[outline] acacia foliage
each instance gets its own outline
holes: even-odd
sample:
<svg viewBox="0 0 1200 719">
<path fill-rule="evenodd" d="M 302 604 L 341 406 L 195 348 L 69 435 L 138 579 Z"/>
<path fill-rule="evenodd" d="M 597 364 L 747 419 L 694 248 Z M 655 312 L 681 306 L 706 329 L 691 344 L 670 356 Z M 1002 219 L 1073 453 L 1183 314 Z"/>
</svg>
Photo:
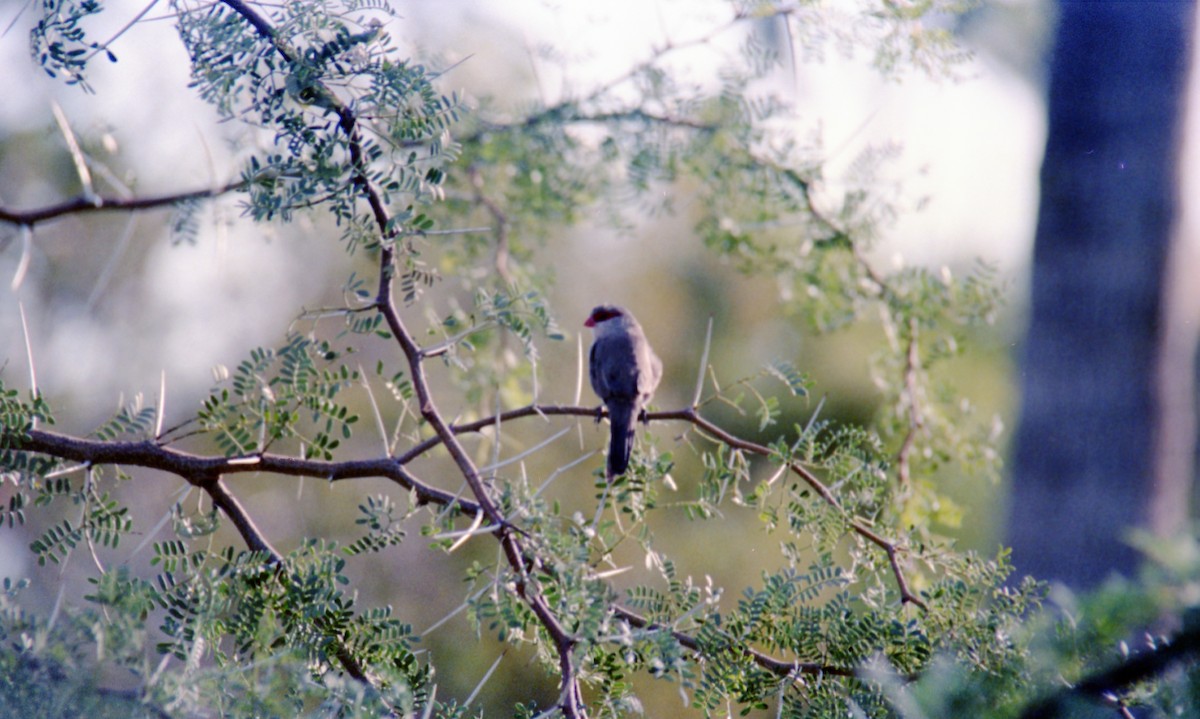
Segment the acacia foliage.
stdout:
<svg viewBox="0 0 1200 719">
<path fill-rule="evenodd" d="M 763 88 L 783 58 L 768 29 L 782 27 L 813 57 L 835 44 L 872 47 L 881 73 L 943 69 L 958 53 L 945 33 L 923 22 L 936 4 L 867 3 L 852 17 L 784 2 L 732 3 L 718 34 L 742 38 L 714 84 L 692 85 L 671 74 L 669 46 L 617 78 L 559 103 L 514 109 L 448 92 L 430 66 L 395 50 L 385 5 L 299 0 L 264 6 L 228 1 L 173 4 L 196 92 L 258 143 L 234 186 L 248 218 L 284 233 L 300 215 L 332 222 L 346 251 L 367 259 L 371 274 L 345 278 L 343 306 L 312 315 L 280 345 L 252 348 L 183 425 L 164 427 L 157 407 L 131 403 L 85 438 L 56 433 L 44 394 L 4 388 L 0 453 L 10 498 L 0 518 L 11 529 L 35 511 L 53 519 L 29 547 L 43 565 L 86 550 L 96 559 L 85 602 L 45 615 L 21 604 L 22 580 L 7 580 L 0 601 L 4 700 L 27 711 L 147 715 L 474 716 L 473 696 L 448 696 L 437 678 L 455 671 L 419 649 L 420 638 L 392 608 L 359 602 L 347 566 L 422 536 L 435 563 L 468 542 L 493 542 L 494 560 L 473 562 L 443 594 L 461 602 L 476 633 L 526 648 L 557 687 L 555 699 L 503 708 L 519 716 L 627 716 L 639 712 L 647 678 L 675 684 L 699 715 L 772 710 L 782 716 L 921 716 L 965 706 L 1009 716 L 1058 676 L 1029 661 L 1035 637 L 1018 624 L 1043 598 L 1035 581 L 1011 579 L 1006 557 L 960 552 L 933 528 L 949 505 L 930 479 L 945 462 L 994 473 L 997 440 L 958 395 L 934 382 L 938 364 L 960 352 L 969 326 L 994 319 L 997 291 L 986 267 L 963 278 L 916 268 L 883 274 L 866 257 L 892 210 L 875 196 L 864 157 L 861 182 L 830 188 L 818 149 L 780 132 L 792 106 Z M 883 339 L 872 369 L 885 401 L 871 427 L 837 425 L 818 417 L 785 425 L 782 402 L 811 392 L 811 382 L 787 359 L 730 383 L 702 359 L 694 398 L 686 407 L 651 412 L 648 422 L 677 424 L 685 439 L 672 451 L 652 442 L 613 484 L 575 460 L 537 478 L 478 461 L 483 432 L 593 416 L 593 408 L 538 403 L 538 349 L 562 337 L 544 293 L 553 273 L 538 260 L 560 231 L 599 206 L 617 223 L 630 221 L 621 197 L 682 186 L 699 199 L 694 233 L 709 251 L 779 288 L 779 308 L 823 331 L 874 322 Z M 281 553 L 237 499 L 240 476 L 386 479 L 394 491 L 360 495 L 355 526 Z M 654 536 L 665 513 L 682 508 L 704 537 L 735 508 L 748 508 L 779 549 L 757 585 L 730 592 L 709 577 L 683 573 Z M 170 537 L 152 536 L 149 575 L 98 560 L 98 547 L 121 556 L 138 532 L 113 488 L 146 480 L 142 467 L 165 471 L 212 502 L 201 512 L 170 506 Z M 88 39 L 83 24 L 99 3 L 46 2 L 32 37 L 35 58 L 47 71 L 87 89 L 88 62 L 113 50 Z M 568 472 L 595 481 L 596 512 L 571 511 L 543 495 L 543 483 Z M 633 545 L 651 577 L 619 591 L 609 571 L 622 547 Z M 720 404 L 735 405 L 758 421 L 755 440 L 733 434 L 706 418 Z M 198 194 L 181 195 L 173 227 L 195 236 Z M 439 307 L 427 289 L 442 282 L 464 290 L 470 302 Z M 377 433 L 385 450 L 366 460 L 346 449 L 362 433 Z M 453 383 L 430 384 L 427 370 L 435 360 L 452 368 Z M 212 546 L 222 525 L 237 529 L 239 545 Z M 122 688 L 107 686 L 97 667 L 125 670 Z M 382 347 L 391 349 L 368 371 L 357 358 Z M 559 441 L 562 429 L 551 427 L 528 451 Z M 5 214 L 29 228 L 43 219 Z"/>
</svg>

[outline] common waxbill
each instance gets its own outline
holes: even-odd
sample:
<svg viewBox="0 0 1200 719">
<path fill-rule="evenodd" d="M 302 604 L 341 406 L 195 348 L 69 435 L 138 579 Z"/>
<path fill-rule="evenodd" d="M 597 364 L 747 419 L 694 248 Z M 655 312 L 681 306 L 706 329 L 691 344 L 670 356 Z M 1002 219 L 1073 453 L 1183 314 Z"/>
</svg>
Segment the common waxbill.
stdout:
<svg viewBox="0 0 1200 719">
<path fill-rule="evenodd" d="M 607 465 L 609 479 L 623 474 L 627 469 L 634 441 L 634 422 L 643 411 L 659 383 L 662 373 L 661 361 L 650 346 L 639 323 L 626 309 L 612 305 L 601 305 L 594 308 L 584 325 L 593 329 L 594 339 L 590 352 L 589 374 L 592 387 L 607 409 L 611 426 L 611 437 Z"/>
</svg>

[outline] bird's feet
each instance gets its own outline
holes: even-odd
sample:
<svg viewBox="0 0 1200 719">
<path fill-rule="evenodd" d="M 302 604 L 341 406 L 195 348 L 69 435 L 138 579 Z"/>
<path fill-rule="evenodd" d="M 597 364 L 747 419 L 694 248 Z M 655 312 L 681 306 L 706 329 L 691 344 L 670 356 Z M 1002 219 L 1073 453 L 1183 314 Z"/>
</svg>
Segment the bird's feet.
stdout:
<svg viewBox="0 0 1200 719">
<path fill-rule="evenodd" d="M 605 410 L 605 406 L 602 404 L 596 407 L 595 414 L 595 423 L 598 424 L 600 423 L 604 415 Z"/>
</svg>

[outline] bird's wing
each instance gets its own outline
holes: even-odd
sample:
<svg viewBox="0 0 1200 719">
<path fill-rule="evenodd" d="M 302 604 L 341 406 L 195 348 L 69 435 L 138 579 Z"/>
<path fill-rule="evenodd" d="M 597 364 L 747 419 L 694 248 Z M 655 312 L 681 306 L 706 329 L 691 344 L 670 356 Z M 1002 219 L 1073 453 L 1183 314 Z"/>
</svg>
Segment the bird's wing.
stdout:
<svg viewBox="0 0 1200 719">
<path fill-rule="evenodd" d="M 590 348 L 589 357 L 589 379 L 593 389 L 597 396 L 603 400 L 607 395 L 606 387 L 603 383 L 603 378 L 600 370 L 599 363 L 598 350 L 599 342 L 594 342 Z"/>
<path fill-rule="evenodd" d="M 647 398 L 653 394 L 661 380 L 663 369 L 662 363 L 660 359 L 646 343 L 646 346 L 648 355 L 646 364 L 647 368 L 647 372 L 639 374 L 637 387 L 640 395 Z"/>
<path fill-rule="evenodd" d="M 638 395 L 640 386 L 638 364 L 633 345 L 629 337 L 625 336 L 601 338 L 593 346 L 591 354 L 591 368 L 593 387 L 602 399 L 633 399 Z"/>
</svg>

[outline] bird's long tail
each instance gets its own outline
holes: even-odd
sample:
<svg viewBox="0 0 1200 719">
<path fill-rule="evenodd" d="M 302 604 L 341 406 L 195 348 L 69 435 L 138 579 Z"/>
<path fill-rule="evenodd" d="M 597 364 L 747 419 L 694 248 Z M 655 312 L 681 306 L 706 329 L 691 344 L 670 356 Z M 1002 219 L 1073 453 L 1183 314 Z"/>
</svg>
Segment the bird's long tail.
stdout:
<svg viewBox="0 0 1200 719">
<path fill-rule="evenodd" d="M 634 442 L 634 424 L 635 406 L 631 403 L 615 403 L 608 406 L 611 428 L 611 438 L 607 464 L 609 479 L 613 478 L 624 473 L 628 466 Z"/>
</svg>

